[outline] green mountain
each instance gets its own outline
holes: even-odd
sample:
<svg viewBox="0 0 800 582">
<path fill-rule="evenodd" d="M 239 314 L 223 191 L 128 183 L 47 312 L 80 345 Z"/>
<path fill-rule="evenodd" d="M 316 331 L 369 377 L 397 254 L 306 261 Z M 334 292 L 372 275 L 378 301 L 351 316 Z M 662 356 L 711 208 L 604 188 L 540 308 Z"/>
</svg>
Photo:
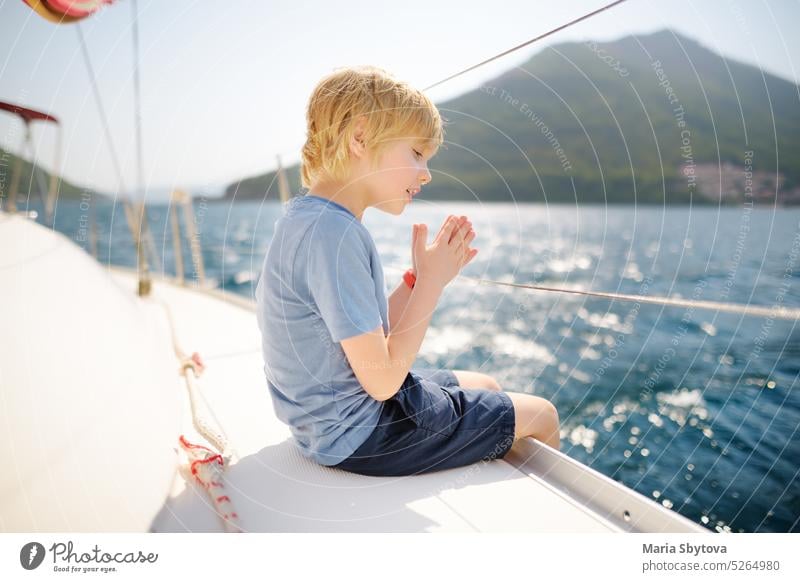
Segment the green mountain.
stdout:
<svg viewBox="0 0 800 582">
<path fill-rule="evenodd" d="M 21 174 L 17 195 L 17 203 L 19 207 L 23 207 L 26 199 L 30 196 L 31 201 L 42 201 L 41 194 L 46 196 L 49 188 L 50 172 L 37 165 L 35 176 L 33 172 L 33 164 L 22 157 Z M 0 196 L 3 200 L 3 205 L 5 209 L 6 202 L 5 198 L 9 193 L 12 183 L 17 157 L 12 153 L 0 148 Z M 80 200 L 85 195 L 102 194 L 78 186 L 60 177 L 57 182 L 57 195 L 56 200 Z"/>
<path fill-rule="evenodd" d="M 800 87 L 746 64 L 726 59 L 690 39 L 667 30 L 648 35 L 626 37 L 610 43 L 572 42 L 545 48 L 522 66 L 509 71 L 469 93 L 437 105 L 446 119 L 446 144 L 430 164 L 434 182 L 422 193 L 426 198 L 444 200 L 583 202 L 634 202 L 669 203 L 733 201 L 736 196 L 726 198 L 721 183 L 745 183 L 735 179 L 747 169 L 778 184 L 779 189 L 796 189 L 800 184 Z M 277 198 L 277 185 L 270 174 L 236 182 L 227 188 L 226 198 L 247 199 Z M 299 191 L 298 168 L 290 170 L 290 183 L 294 192 Z M 760 195 L 771 196 L 766 186 Z"/>
<path fill-rule="evenodd" d="M 277 171 L 272 171 L 267 173 L 242 179 L 227 186 L 223 197 L 217 200 L 230 202 L 254 200 L 280 200 Z M 285 168 L 285 172 L 291 193 L 296 193 L 301 190 L 300 169 L 299 163 L 295 165 Z"/>
</svg>

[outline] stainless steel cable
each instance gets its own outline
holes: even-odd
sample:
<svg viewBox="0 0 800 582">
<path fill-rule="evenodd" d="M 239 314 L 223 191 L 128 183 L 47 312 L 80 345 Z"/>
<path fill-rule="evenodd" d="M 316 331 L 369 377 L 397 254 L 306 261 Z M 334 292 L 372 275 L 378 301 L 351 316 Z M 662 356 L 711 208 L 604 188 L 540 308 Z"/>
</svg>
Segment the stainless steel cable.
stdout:
<svg viewBox="0 0 800 582">
<path fill-rule="evenodd" d="M 502 57 L 512 53 L 569 27 L 577 23 L 592 17 L 626 1 L 627 0 L 617 0 L 598 9 L 566 23 L 514 47 L 496 55 L 468 68 L 456 73 L 429 86 L 422 90 L 426 91 L 487 64 Z"/>
</svg>

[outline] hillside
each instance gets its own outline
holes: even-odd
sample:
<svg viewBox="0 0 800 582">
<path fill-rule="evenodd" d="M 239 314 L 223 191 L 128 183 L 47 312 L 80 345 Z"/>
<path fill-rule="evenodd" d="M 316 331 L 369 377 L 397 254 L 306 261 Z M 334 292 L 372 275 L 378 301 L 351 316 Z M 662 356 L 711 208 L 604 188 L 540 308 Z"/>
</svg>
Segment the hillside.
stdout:
<svg viewBox="0 0 800 582">
<path fill-rule="evenodd" d="M 800 97 L 798 86 L 746 64 L 726 59 L 695 41 L 666 30 L 649 35 L 626 37 L 610 43 L 565 43 L 543 49 L 521 67 L 510 70 L 475 90 L 437 105 L 447 121 L 446 144 L 430 165 L 435 180 L 424 192 L 425 198 L 503 201 L 684 203 L 689 202 L 736 202 L 736 196 L 720 196 L 721 187 L 708 180 L 708 166 L 725 168 L 729 175 L 716 183 L 736 182 L 729 174 L 743 173 L 744 167 L 774 176 L 783 191 L 796 193 L 800 182 Z M 273 172 L 236 182 L 227 188 L 226 198 L 240 200 L 278 197 Z M 293 192 L 299 192 L 298 167 L 288 171 Z M 698 182 L 699 165 L 705 178 Z"/>
<path fill-rule="evenodd" d="M 46 196 L 49 187 L 50 173 L 41 167 L 37 168 L 37 177 L 33 177 L 33 165 L 23 157 L 21 169 L 21 176 L 17 198 L 17 206 L 22 206 L 30 193 L 31 201 L 41 202 L 40 191 Z M 4 198 L 8 195 L 12 182 L 12 178 L 17 156 L 5 150 L 0 147 L 0 197 Z M 62 178 L 58 182 L 57 189 L 58 193 L 57 200 L 80 200 L 84 194 L 99 194 L 104 197 L 105 194 L 95 192 L 75 185 Z M 3 208 L 7 202 L 3 200 Z"/>
</svg>

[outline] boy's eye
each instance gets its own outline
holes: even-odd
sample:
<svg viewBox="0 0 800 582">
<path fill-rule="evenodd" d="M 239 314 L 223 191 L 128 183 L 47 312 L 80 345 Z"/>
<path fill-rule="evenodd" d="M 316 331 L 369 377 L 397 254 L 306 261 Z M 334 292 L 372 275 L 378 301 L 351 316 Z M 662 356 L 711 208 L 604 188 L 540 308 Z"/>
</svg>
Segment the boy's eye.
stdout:
<svg viewBox="0 0 800 582">
<path fill-rule="evenodd" d="M 413 150 L 413 151 L 415 155 L 416 156 L 421 158 L 422 157 L 422 153 L 418 152 L 417 150 Z"/>
</svg>

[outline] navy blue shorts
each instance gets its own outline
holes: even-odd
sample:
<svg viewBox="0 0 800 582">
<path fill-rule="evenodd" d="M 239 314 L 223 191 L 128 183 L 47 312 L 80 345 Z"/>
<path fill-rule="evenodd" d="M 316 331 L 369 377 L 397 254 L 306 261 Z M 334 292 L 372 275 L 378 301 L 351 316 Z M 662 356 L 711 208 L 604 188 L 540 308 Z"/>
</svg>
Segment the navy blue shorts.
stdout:
<svg viewBox="0 0 800 582">
<path fill-rule="evenodd" d="M 377 426 L 364 443 L 350 457 L 334 466 L 351 472 L 373 476 L 399 476 L 419 474 L 468 465 L 483 460 L 502 458 L 513 445 L 515 430 L 515 414 L 511 399 L 506 393 L 487 390 L 462 389 L 453 371 L 421 369 L 411 371 L 398 392 L 391 398 L 386 400 Z"/>
</svg>

